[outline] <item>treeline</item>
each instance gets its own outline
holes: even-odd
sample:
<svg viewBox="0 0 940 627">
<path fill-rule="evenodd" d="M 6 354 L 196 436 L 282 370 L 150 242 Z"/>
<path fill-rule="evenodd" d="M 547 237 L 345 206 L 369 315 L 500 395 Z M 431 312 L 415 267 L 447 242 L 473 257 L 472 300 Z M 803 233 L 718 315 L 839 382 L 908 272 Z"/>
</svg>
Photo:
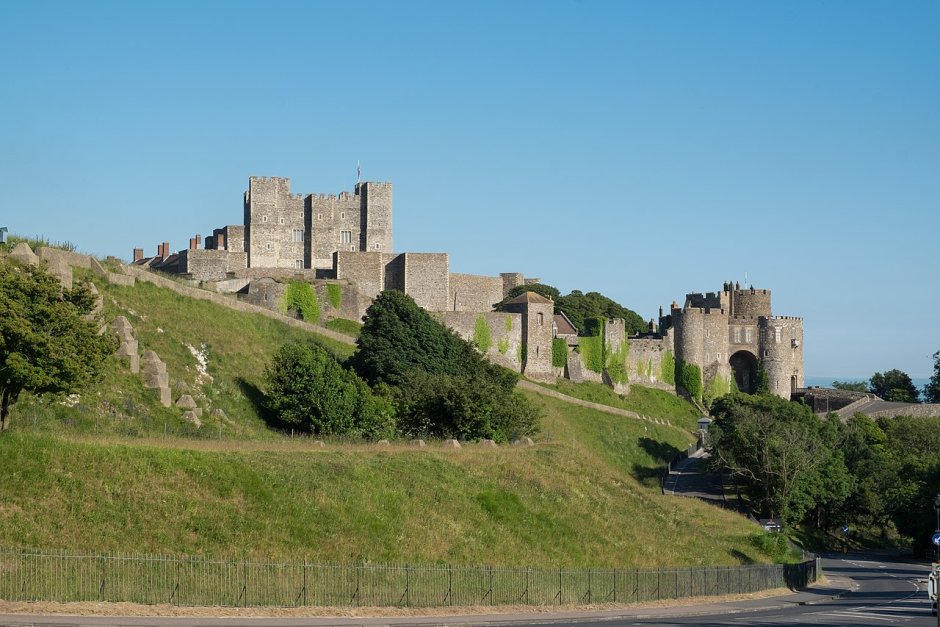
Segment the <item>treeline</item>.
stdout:
<svg viewBox="0 0 940 627">
<path fill-rule="evenodd" d="M 936 522 L 933 507 L 940 483 L 940 417 L 899 417 L 874 420 L 859 414 L 844 422 L 833 414 L 820 418 L 804 405 L 767 395 L 732 394 L 718 399 L 711 408 L 715 419 L 709 430 L 709 445 L 714 465 L 738 478 L 757 517 L 777 518 L 789 525 L 803 523 L 828 532 L 843 527 L 894 530 L 919 545 L 926 545 Z"/>
<path fill-rule="evenodd" d="M 535 292 L 554 301 L 554 313 L 564 313 L 582 336 L 592 335 L 591 321 L 598 318 L 608 319 L 619 318 L 625 320 L 625 328 L 628 335 L 635 335 L 646 331 L 648 326 L 641 316 L 600 293 L 594 292 L 583 293 L 578 290 L 573 290 L 567 295 L 563 296 L 558 288 L 545 284 L 531 284 L 512 288 L 501 302 L 493 306 L 499 311 L 506 302 L 527 291 Z"/>
<path fill-rule="evenodd" d="M 433 437 L 465 440 L 486 439 L 504 442 L 537 432 L 540 412 L 516 390 L 517 374 L 490 363 L 474 347 L 416 305 L 413 299 L 401 292 L 390 290 L 382 292 L 368 308 L 354 357 L 342 364 L 316 343 L 288 344 L 280 349 L 265 373 L 265 398 L 270 413 L 284 425 L 318 435 L 341 435 L 376 439 L 394 437 Z"/>
<path fill-rule="evenodd" d="M 887 401 L 921 403 L 921 393 L 924 403 L 940 403 L 940 350 L 933 355 L 935 363 L 933 375 L 923 390 L 918 390 L 909 375 L 902 371 L 897 369 L 888 370 L 883 373 L 877 372 L 867 381 L 832 381 L 832 387 L 837 389 L 872 393 Z"/>
</svg>

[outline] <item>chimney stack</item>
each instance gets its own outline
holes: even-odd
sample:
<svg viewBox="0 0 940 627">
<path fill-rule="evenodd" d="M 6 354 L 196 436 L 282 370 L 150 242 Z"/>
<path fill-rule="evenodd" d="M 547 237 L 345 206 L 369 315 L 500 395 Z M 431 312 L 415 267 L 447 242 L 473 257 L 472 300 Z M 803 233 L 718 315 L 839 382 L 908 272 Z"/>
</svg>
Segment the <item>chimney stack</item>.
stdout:
<svg viewBox="0 0 940 627">
<path fill-rule="evenodd" d="M 138 262 L 142 260 L 143 258 L 143 249 L 141 248 L 134 248 L 133 251 L 133 260 L 134 262 Z"/>
<path fill-rule="evenodd" d="M 202 239 L 200 234 L 196 234 L 195 237 L 195 249 L 199 249 L 201 247 L 202 243 Z"/>
<path fill-rule="evenodd" d="M 163 253 L 162 257 L 163 259 L 167 259 L 170 255 L 170 246 L 169 242 L 165 241 L 163 244 Z"/>
<path fill-rule="evenodd" d="M 215 236 L 216 244 L 216 249 L 221 250 L 225 250 L 225 235 L 221 233 Z"/>
</svg>

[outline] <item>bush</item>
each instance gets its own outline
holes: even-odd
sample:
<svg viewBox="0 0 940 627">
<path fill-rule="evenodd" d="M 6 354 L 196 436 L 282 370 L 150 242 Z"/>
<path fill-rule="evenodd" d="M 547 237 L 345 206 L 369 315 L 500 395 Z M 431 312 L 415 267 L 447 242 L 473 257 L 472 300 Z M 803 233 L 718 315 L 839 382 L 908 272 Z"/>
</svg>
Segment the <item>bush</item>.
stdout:
<svg viewBox="0 0 940 627">
<path fill-rule="evenodd" d="M 323 348 L 314 344 L 292 343 L 281 346 L 265 373 L 267 407 L 284 423 L 320 435 L 351 435 L 367 437 L 378 437 L 387 435 L 393 431 L 394 422 L 391 408 L 386 401 L 373 395 L 367 384 L 354 373 L 345 369 Z"/>
<path fill-rule="evenodd" d="M 409 436 L 451 437 L 461 439 L 491 438 L 504 441 L 515 435 L 530 434 L 536 430 L 539 412 L 513 390 L 518 379 L 515 373 L 489 363 L 475 348 L 417 306 L 410 297 L 400 292 L 388 290 L 380 294 L 368 309 L 357 344 L 359 349 L 350 362 L 360 375 L 374 384 L 387 384 L 398 411 L 399 431 Z"/>
<path fill-rule="evenodd" d="M 393 392 L 398 410 L 398 424 L 400 432 L 407 437 L 454 438 L 460 440 L 492 439 L 497 442 L 504 442 L 536 432 L 539 419 L 538 411 L 520 394 L 514 391 L 515 377 L 511 375 L 500 380 L 478 374 L 467 377 L 439 374 L 430 374 L 415 370 L 410 373 L 406 381 Z"/>
</svg>

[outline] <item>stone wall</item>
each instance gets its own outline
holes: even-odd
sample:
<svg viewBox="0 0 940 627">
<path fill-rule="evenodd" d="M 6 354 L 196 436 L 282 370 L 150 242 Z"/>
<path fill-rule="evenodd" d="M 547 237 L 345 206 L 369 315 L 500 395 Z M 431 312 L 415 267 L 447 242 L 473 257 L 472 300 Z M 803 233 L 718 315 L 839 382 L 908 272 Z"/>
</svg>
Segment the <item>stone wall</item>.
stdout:
<svg viewBox="0 0 940 627">
<path fill-rule="evenodd" d="M 309 195 L 305 200 L 310 223 L 309 254 L 312 268 L 326 268 L 332 265 L 333 253 L 337 251 L 361 251 L 362 199 L 358 194 L 344 193 L 337 194 L 325 194 Z"/>
<path fill-rule="evenodd" d="M 419 306 L 429 311 L 446 311 L 448 307 L 449 262 L 447 253 L 404 253 L 400 256 L 404 261 L 404 292 L 412 297 Z"/>
<path fill-rule="evenodd" d="M 771 294 L 770 290 L 757 290 L 751 287 L 750 289 L 734 290 L 731 294 L 731 315 L 749 317 L 771 316 Z"/>
<path fill-rule="evenodd" d="M 431 313 L 440 321 L 464 339 L 475 344 L 475 331 L 480 320 L 487 324 L 491 339 L 491 344 L 485 354 L 489 361 L 521 373 L 522 367 L 519 358 L 521 354 L 523 321 L 521 314 L 500 312 L 463 312 L 446 311 Z"/>
<path fill-rule="evenodd" d="M 455 311 L 491 311 L 494 305 L 500 302 L 504 297 L 504 278 L 452 273 L 449 278 L 448 310 Z"/>
<path fill-rule="evenodd" d="M 671 350 L 671 345 L 667 338 L 629 338 L 630 347 L 627 358 L 627 370 L 630 382 L 649 387 L 656 387 L 661 389 L 674 390 L 674 386 L 663 381 L 662 372 L 662 362 L 663 356 L 667 350 Z"/>
<path fill-rule="evenodd" d="M 364 295 L 370 298 L 375 298 L 382 290 L 386 288 L 385 269 L 386 262 L 383 253 L 369 253 L 338 251 L 334 253 L 333 265 L 336 271 L 336 279 L 350 283 Z"/>
<path fill-rule="evenodd" d="M 179 251 L 179 263 L 178 270 L 180 274 L 189 275 L 192 279 L 202 281 L 220 281 L 228 278 L 230 273 L 246 269 L 248 255 L 244 252 L 231 252 L 227 250 L 206 249 L 188 249 Z"/>
</svg>

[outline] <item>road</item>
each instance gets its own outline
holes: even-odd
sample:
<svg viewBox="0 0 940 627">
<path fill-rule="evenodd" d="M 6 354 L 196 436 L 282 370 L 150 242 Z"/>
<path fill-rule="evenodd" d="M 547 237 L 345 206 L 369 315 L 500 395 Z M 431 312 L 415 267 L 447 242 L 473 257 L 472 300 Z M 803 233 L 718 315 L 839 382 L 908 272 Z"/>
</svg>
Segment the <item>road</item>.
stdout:
<svg viewBox="0 0 940 627">
<path fill-rule="evenodd" d="M 339 617 L 279 618 L 127 617 L 43 616 L 35 615 L 0 615 L 0 627 L 13 626 L 61 627 L 68 626 L 123 626 L 174 627 L 186 625 L 211 627 L 324 627 L 328 625 L 399 626 L 461 625 L 550 625 L 554 626 L 596 624 L 614 627 L 649 625 L 696 625 L 704 627 L 738 627 L 753 625 L 764 627 L 801 625 L 854 626 L 940 627 L 931 613 L 925 590 L 928 566 L 901 562 L 858 554 L 832 556 L 823 560 L 823 567 L 828 579 L 826 586 L 782 597 L 718 603 L 703 602 L 692 606 L 657 608 L 623 608 L 611 610 L 579 611 L 564 610 L 550 613 L 459 616 Z"/>
</svg>

